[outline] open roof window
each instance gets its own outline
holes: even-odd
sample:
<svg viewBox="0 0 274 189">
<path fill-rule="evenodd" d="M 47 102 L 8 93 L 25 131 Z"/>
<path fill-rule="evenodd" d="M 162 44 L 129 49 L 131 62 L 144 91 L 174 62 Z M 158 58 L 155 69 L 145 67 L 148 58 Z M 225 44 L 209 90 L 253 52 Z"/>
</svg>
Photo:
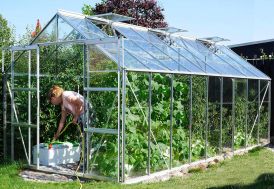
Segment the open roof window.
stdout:
<svg viewBox="0 0 274 189">
<path fill-rule="evenodd" d="M 218 53 L 218 49 L 217 49 L 215 44 L 219 42 L 229 41 L 229 39 L 222 38 L 217 36 L 215 36 L 211 37 L 201 38 L 197 39 L 197 40 L 204 44 L 204 45 L 214 53 Z"/>
<path fill-rule="evenodd" d="M 134 20 L 134 18 L 122 15 L 121 15 L 114 13 L 106 13 L 104 14 L 95 15 L 91 16 L 87 16 L 88 19 L 92 21 L 92 23 L 96 24 L 97 28 L 98 27 L 108 35 L 111 36 L 116 36 L 119 34 L 114 30 L 112 29 L 111 24 L 114 22 L 129 22 L 132 20 Z"/>
</svg>

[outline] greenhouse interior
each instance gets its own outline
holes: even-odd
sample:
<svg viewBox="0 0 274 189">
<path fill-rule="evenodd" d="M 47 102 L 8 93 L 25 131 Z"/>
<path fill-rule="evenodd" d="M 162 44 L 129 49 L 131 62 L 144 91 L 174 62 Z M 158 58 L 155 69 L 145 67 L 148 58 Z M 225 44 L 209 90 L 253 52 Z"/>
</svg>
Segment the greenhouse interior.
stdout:
<svg viewBox="0 0 274 189">
<path fill-rule="evenodd" d="M 270 136 L 270 92 L 271 79 L 225 46 L 218 43 L 219 37 L 200 39 L 184 37 L 183 30 L 174 28 L 151 29 L 129 24 L 132 18 L 112 13 L 90 16 L 59 10 L 29 45 L 7 47 L 2 50 L 3 59 L 2 69 L 4 85 L 3 90 L 4 99 L 3 106 L 4 154 L 14 159 L 25 159 L 30 168 L 43 171 L 45 167 L 40 164 L 40 143 L 49 143 L 58 127 L 60 109 L 50 104 L 47 99 L 48 90 L 54 85 L 60 85 L 66 90 L 78 91 L 93 105 L 92 110 L 88 110 L 88 116 L 94 114 L 92 118 L 84 127 L 85 139 L 81 146 L 84 160 L 82 168 L 76 174 L 88 178 L 122 182 L 159 173 L 194 162 L 252 146 L 268 144 Z M 75 126 L 69 126 L 59 140 L 81 143 L 80 133 Z M 33 155 L 34 147 L 37 153 Z"/>
</svg>

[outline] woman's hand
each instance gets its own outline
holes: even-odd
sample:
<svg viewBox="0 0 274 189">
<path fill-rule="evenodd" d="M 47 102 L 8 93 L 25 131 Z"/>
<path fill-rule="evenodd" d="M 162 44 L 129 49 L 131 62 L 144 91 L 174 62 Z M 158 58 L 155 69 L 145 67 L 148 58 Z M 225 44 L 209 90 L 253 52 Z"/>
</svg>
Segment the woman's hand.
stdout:
<svg viewBox="0 0 274 189">
<path fill-rule="evenodd" d="M 77 124 L 77 122 L 80 116 L 78 115 L 80 114 L 75 114 L 73 117 L 72 123 L 73 122 L 75 124 Z"/>
<path fill-rule="evenodd" d="M 53 141 L 57 140 L 58 136 L 59 138 L 59 133 L 58 132 L 54 134 Z"/>
</svg>

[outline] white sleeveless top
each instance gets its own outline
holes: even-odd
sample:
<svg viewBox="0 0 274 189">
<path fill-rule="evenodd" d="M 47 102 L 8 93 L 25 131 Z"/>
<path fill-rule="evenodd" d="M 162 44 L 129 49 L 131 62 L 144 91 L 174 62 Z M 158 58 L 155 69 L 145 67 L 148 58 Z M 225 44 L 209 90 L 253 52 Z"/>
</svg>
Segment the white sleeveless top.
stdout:
<svg viewBox="0 0 274 189">
<path fill-rule="evenodd" d="M 84 97 L 78 93 L 73 91 L 64 91 L 62 94 L 62 99 L 63 101 L 62 106 L 62 110 L 65 110 L 71 114 L 75 115 L 76 111 L 75 108 L 76 108 L 74 104 L 72 102 L 71 104 L 71 99 L 75 99 L 75 98 L 79 99 L 82 104 L 83 107 L 82 108 L 81 114 L 85 113 L 84 112 Z"/>
</svg>

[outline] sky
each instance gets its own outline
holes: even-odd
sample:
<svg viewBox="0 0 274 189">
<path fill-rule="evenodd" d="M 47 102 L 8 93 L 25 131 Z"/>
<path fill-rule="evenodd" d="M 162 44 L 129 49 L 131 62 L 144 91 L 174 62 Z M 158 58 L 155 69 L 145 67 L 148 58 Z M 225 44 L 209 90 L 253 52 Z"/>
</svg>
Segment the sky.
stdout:
<svg viewBox="0 0 274 189">
<path fill-rule="evenodd" d="M 182 34 L 189 37 L 202 38 L 216 36 L 228 39 L 231 41 L 221 43 L 225 45 L 237 44 L 274 38 L 274 13 L 273 9 L 274 5 L 274 0 L 157 0 L 158 4 L 164 9 L 165 18 L 169 26 L 188 30 L 189 31 Z M 0 0 L 0 13 L 8 22 L 10 27 L 14 27 L 17 37 L 26 33 L 26 27 L 34 28 L 36 24 L 36 20 L 40 19 L 42 27 L 54 16 L 58 9 L 81 13 L 81 9 L 85 3 L 93 6 L 102 0 Z"/>
</svg>

